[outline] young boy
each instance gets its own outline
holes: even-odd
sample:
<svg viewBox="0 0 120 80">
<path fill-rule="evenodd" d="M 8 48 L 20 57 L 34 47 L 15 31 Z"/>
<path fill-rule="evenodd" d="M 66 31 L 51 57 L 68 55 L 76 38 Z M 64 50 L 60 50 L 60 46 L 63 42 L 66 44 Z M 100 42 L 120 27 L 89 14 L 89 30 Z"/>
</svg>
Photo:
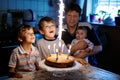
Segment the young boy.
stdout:
<svg viewBox="0 0 120 80">
<path fill-rule="evenodd" d="M 33 27 L 32 27 L 28 25 L 21 25 L 18 30 L 18 40 L 20 43 L 20 45 L 14 49 L 13 50 L 10 58 L 9 65 L 10 69 L 9 70 L 10 75 L 8 76 L 13 77 L 22 78 L 23 76 L 22 74 L 25 72 L 29 72 L 38 70 L 40 69 L 39 65 L 40 59 L 39 53 L 37 49 L 37 48 L 32 45 L 35 41 L 35 37 Z"/>
<path fill-rule="evenodd" d="M 43 38 L 39 40 L 36 42 L 36 46 L 37 46 L 40 53 L 41 59 L 45 59 L 46 56 L 50 56 L 52 54 L 56 53 L 56 50 L 60 51 L 62 53 L 68 53 L 68 50 L 66 46 L 63 41 L 62 39 L 61 42 L 56 36 L 55 38 L 56 32 L 56 28 L 57 30 L 55 22 L 52 18 L 48 17 L 44 17 L 39 21 L 39 25 L 37 26 L 39 26 L 39 30 L 42 35 L 43 33 Z M 60 42 L 60 45 L 59 43 Z"/>
<path fill-rule="evenodd" d="M 85 52 L 89 53 L 93 50 L 94 46 L 92 42 L 86 38 L 87 36 L 87 29 L 83 26 L 84 27 L 81 26 L 77 28 L 75 38 L 76 36 L 76 38 L 72 40 L 71 45 L 73 46 L 79 42 L 81 41 L 82 44 L 84 42 L 88 44 L 82 49 L 77 50 L 74 54 L 73 52 L 73 56 L 76 57 L 81 57 L 79 56 L 84 55 L 84 51 Z M 88 63 L 88 57 L 85 57 L 85 58 Z M 87 47 L 87 48 L 86 49 L 86 47 Z"/>
</svg>

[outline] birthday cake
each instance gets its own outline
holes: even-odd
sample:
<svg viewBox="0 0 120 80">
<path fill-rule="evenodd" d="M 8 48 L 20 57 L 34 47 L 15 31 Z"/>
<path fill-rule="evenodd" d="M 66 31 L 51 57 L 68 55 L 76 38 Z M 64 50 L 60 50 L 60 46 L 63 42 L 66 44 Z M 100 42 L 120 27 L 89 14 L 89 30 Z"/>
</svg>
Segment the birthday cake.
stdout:
<svg viewBox="0 0 120 80">
<path fill-rule="evenodd" d="M 69 55 L 69 58 L 67 54 L 51 54 L 51 56 L 46 57 L 45 60 L 45 64 L 52 67 L 63 68 L 72 67 L 74 63 L 75 59 L 74 61 L 74 57 L 70 56 Z"/>
</svg>

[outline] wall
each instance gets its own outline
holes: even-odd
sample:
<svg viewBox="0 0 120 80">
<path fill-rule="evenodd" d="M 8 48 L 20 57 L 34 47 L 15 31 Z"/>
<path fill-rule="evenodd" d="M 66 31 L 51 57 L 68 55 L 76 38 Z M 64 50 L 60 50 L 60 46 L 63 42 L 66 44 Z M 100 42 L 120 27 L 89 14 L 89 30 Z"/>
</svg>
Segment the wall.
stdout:
<svg viewBox="0 0 120 80">
<path fill-rule="evenodd" d="M 36 15 L 38 19 L 42 17 L 43 16 L 48 16 L 53 17 L 56 21 L 58 17 L 57 18 L 58 12 L 58 7 L 57 9 L 58 5 L 58 0 L 0 0 L 0 12 L 2 12 L 9 9 L 18 10 L 23 10 L 32 9 L 33 10 L 35 15 Z"/>
<path fill-rule="evenodd" d="M 36 16 L 38 20 L 43 16 L 49 16 L 55 19 L 58 24 L 58 1 L 60 0 L 0 0 L 0 12 L 2 12 L 9 9 L 18 10 L 22 10 L 31 9 L 35 12 L 34 13 Z M 83 4 L 84 0 L 83 1 L 81 0 L 63 0 L 64 3 L 77 2 L 79 5 L 80 3 L 81 8 L 83 8 Z M 87 4 L 87 15 L 88 17 L 92 9 L 91 8 L 92 4 L 92 0 L 86 0 L 88 1 Z"/>
</svg>

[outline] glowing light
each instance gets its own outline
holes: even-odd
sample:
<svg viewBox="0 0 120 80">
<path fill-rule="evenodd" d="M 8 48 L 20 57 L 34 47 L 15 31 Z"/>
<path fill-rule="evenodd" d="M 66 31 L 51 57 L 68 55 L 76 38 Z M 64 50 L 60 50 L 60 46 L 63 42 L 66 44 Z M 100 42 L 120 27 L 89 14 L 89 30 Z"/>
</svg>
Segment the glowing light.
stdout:
<svg viewBox="0 0 120 80">
<path fill-rule="evenodd" d="M 56 53 L 58 53 L 58 49 L 56 49 Z"/>
<path fill-rule="evenodd" d="M 59 6 L 59 17 L 58 15 L 59 19 L 59 27 L 58 25 L 59 31 L 58 36 L 59 40 L 61 40 L 62 32 L 63 19 L 64 18 L 63 14 L 64 10 L 64 5 L 63 0 L 58 0 L 60 1 Z"/>
</svg>

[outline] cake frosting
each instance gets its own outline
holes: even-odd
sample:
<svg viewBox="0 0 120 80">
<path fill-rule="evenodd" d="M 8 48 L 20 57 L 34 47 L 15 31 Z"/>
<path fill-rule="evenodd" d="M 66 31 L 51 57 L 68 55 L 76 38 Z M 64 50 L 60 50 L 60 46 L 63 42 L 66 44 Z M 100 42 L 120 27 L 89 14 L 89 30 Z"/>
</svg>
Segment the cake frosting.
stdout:
<svg viewBox="0 0 120 80">
<path fill-rule="evenodd" d="M 72 67 L 74 63 L 74 57 L 70 56 L 69 55 L 69 58 L 67 54 L 50 54 L 52 55 L 45 58 L 45 64 L 49 66 L 54 67 L 63 68 Z M 58 55 L 58 59 L 56 59 L 57 55 Z M 67 59 L 67 57 L 68 57 L 68 58 Z"/>
</svg>

